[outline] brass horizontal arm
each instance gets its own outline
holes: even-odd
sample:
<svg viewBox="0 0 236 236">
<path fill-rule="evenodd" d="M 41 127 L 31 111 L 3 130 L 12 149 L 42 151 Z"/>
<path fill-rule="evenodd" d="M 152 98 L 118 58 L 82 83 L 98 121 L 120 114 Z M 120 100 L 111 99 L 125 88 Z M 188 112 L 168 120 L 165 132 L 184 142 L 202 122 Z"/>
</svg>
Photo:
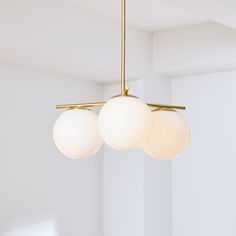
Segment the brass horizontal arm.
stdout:
<svg viewBox="0 0 236 236">
<path fill-rule="evenodd" d="M 187 108 L 184 106 L 173 105 L 159 104 L 153 104 L 147 103 L 148 106 L 155 108 L 164 108 L 173 109 L 180 110 L 184 110 Z"/>
<path fill-rule="evenodd" d="M 90 103 L 69 104 L 64 104 L 56 105 L 56 109 L 68 109 L 85 108 L 100 107 L 104 105 L 106 103 L 104 102 L 92 102 Z M 174 105 L 158 104 L 153 104 L 147 103 L 148 106 L 155 108 L 164 108 L 180 110 L 185 110 L 186 108 L 187 107 Z"/>
<path fill-rule="evenodd" d="M 64 104 L 56 105 L 56 109 L 69 109 L 80 108 L 84 108 L 99 107 L 104 105 L 106 103 L 104 102 L 90 102 L 92 103 L 87 103 L 71 104 Z"/>
</svg>

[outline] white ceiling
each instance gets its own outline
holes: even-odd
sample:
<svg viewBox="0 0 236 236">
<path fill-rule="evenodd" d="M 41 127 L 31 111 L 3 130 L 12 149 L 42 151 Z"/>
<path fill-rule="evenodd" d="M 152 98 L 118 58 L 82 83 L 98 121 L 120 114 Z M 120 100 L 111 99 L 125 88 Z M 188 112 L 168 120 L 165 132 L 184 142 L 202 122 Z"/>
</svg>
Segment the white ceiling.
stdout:
<svg viewBox="0 0 236 236">
<path fill-rule="evenodd" d="M 137 28 L 149 31 L 153 31 L 162 30 L 179 27 L 188 26 L 193 24 L 197 24 L 209 21 L 206 17 L 200 17 L 192 13 L 187 10 L 184 10 L 169 3 L 164 0 L 127 0 L 127 20 L 129 25 Z M 59 0 L 63 2 L 71 3 L 80 8 L 90 13 L 107 19 L 114 20 L 119 20 L 120 16 L 121 0 Z M 57 0 L 55 0 L 56 4 Z"/>
<path fill-rule="evenodd" d="M 96 16 L 74 5 L 63 1 L 47 0 L 0 0 L 0 63 L 15 64 L 32 68 L 38 70 L 56 73 L 60 75 L 101 82 L 114 81 L 119 78 L 120 70 L 120 25 L 114 23 Z M 132 78 L 136 78 L 142 74 L 148 72 L 151 62 L 148 62 L 150 53 L 149 48 L 151 44 L 149 33 L 133 29 L 128 31 L 128 67 L 127 71 Z"/>
<path fill-rule="evenodd" d="M 69 76 L 102 82 L 113 81 L 119 79 L 120 41 L 120 25 L 113 22 L 119 23 L 120 17 L 121 0 L 8 0 L 0 0 L 0 63 L 18 64 L 29 67 Z M 215 21 L 236 28 L 236 0 L 127 0 L 127 15 L 128 25 L 134 28 L 128 32 L 128 75 L 132 78 L 137 78 L 151 71 L 150 67 L 151 43 L 149 35 L 146 31 L 154 31 L 171 29 L 185 26 L 189 26 L 209 21 Z"/>
<path fill-rule="evenodd" d="M 120 24 L 118 24 L 120 19 L 121 0 L 0 0 L 0 63 L 17 64 L 45 71 L 49 71 L 58 74 L 102 82 L 114 81 L 119 79 L 120 47 Z M 151 37 L 148 31 L 154 31 L 171 29 L 185 26 L 189 26 L 209 21 L 216 21 L 231 27 L 236 27 L 236 0 L 127 0 L 127 15 L 128 25 L 132 26 L 127 35 L 128 44 L 127 51 L 127 71 L 129 78 L 139 78 L 148 73 L 151 73 Z"/>
<path fill-rule="evenodd" d="M 120 69 L 120 18 L 121 0 L 6 0 L 0 0 L 0 63 L 15 64 L 28 67 L 39 70 L 52 72 L 62 75 L 102 82 L 113 81 L 119 79 Z M 202 17 L 197 17 L 167 3 L 157 0 L 127 0 L 127 14 L 128 24 L 135 27 L 129 30 L 127 37 L 127 73 L 130 78 L 139 78 L 143 75 L 151 72 L 151 35 L 145 31 L 163 30 L 188 25 L 201 23 L 207 20 Z"/>
<path fill-rule="evenodd" d="M 162 0 L 167 3 L 171 4 L 184 10 L 192 12 L 201 17 L 207 17 L 207 18 L 233 28 L 236 28 L 236 1 L 234 0 Z"/>
</svg>

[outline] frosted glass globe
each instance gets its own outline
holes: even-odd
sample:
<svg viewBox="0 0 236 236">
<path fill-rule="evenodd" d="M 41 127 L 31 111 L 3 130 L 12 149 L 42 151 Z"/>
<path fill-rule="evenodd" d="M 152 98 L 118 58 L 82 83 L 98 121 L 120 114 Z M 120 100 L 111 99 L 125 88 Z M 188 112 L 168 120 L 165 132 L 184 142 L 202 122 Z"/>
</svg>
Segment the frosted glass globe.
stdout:
<svg viewBox="0 0 236 236">
<path fill-rule="evenodd" d="M 98 128 L 104 142 L 111 147 L 118 150 L 124 150 L 137 148 L 141 146 L 146 140 L 150 134 L 153 122 L 153 118 L 150 110 L 146 104 L 139 99 L 135 97 L 125 96 L 119 96 L 111 99 L 103 106 L 99 114 L 98 123 Z"/>
<path fill-rule="evenodd" d="M 153 112 L 154 120 L 154 124 L 153 129 L 149 138 L 144 145 L 144 149 L 146 153 L 155 158 L 165 160 L 171 159 L 175 157 L 183 151 L 186 147 L 189 141 L 189 129 L 187 124 L 180 114 L 173 110 L 158 110 Z"/>
<path fill-rule="evenodd" d="M 97 125 L 97 114 L 89 110 L 79 109 L 75 109 L 73 110 L 69 110 L 62 113 L 57 120 L 54 127 L 53 134 L 54 141 L 58 149 L 66 156 L 73 159 L 80 159 L 88 157 L 94 154 L 98 151 L 102 144 L 102 140 L 98 132 Z"/>
</svg>

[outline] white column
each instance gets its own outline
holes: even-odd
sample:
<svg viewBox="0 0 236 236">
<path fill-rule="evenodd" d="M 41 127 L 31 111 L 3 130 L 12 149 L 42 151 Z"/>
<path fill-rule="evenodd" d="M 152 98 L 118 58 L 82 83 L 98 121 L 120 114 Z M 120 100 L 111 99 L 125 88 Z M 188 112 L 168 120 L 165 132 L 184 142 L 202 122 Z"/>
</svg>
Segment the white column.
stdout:
<svg viewBox="0 0 236 236">
<path fill-rule="evenodd" d="M 171 161 L 160 161 L 153 158 L 145 154 L 144 163 L 144 223 L 145 227 L 144 234 L 146 236 L 172 236 L 172 204 Z M 158 77 L 150 78 L 144 80 L 144 97 L 145 101 L 155 103 L 162 103 L 166 104 L 171 103 L 171 83 L 170 79 L 163 77 Z"/>
<path fill-rule="evenodd" d="M 117 151 L 106 146 L 104 148 L 104 236 L 144 236 L 144 155 L 141 150 L 129 151 Z M 118 84 L 110 84 L 105 87 L 105 100 L 106 100 L 119 93 L 120 89 Z M 130 83 L 131 89 L 130 94 L 134 94 L 139 97 L 142 96 L 142 80 L 138 80 Z"/>
<path fill-rule="evenodd" d="M 131 151 L 117 151 L 105 146 L 104 149 L 104 236 L 171 236 L 172 230 L 172 216 L 171 179 L 171 166 L 170 162 L 163 162 L 153 159 L 145 154 L 142 149 Z M 166 78 L 144 78 L 146 79 L 133 81 L 128 83 L 130 90 L 130 94 L 133 94 L 146 101 L 161 103 L 165 103 L 170 102 L 170 81 Z M 110 84 L 105 86 L 105 99 L 107 100 L 114 95 L 119 93 L 120 89 L 118 84 Z"/>
</svg>

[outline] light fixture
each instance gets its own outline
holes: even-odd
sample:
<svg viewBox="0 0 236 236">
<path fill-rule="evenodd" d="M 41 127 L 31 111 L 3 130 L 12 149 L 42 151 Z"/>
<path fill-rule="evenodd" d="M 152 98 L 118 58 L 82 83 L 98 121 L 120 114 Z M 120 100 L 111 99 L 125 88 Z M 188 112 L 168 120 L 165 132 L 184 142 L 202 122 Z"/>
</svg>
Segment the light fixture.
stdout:
<svg viewBox="0 0 236 236">
<path fill-rule="evenodd" d="M 184 110 L 185 106 L 180 106 L 157 104 L 146 104 L 138 98 L 128 94 L 128 89 L 126 86 L 126 74 L 125 69 L 126 61 L 126 0 L 122 0 L 122 13 L 121 68 L 121 90 L 120 95 L 112 97 L 108 102 L 97 102 L 74 104 L 57 105 L 56 109 L 67 109 L 57 120 L 55 124 L 53 133 L 54 141 L 58 149 L 66 156 L 73 159 L 82 159 L 90 156 L 96 153 L 102 145 L 103 141 L 112 148 L 122 150 L 134 149 L 139 147 L 143 147 L 145 152 L 151 156 L 157 159 L 167 160 L 175 157 L 183 151 L 187 145 L 189 140 L 189 129 L 186 123 L 182 117 L 176 110 Z M 99 114 L 98 119 L 95 112 L 90 109 L 95 107 L 102 107 Z"/>
</svg>

